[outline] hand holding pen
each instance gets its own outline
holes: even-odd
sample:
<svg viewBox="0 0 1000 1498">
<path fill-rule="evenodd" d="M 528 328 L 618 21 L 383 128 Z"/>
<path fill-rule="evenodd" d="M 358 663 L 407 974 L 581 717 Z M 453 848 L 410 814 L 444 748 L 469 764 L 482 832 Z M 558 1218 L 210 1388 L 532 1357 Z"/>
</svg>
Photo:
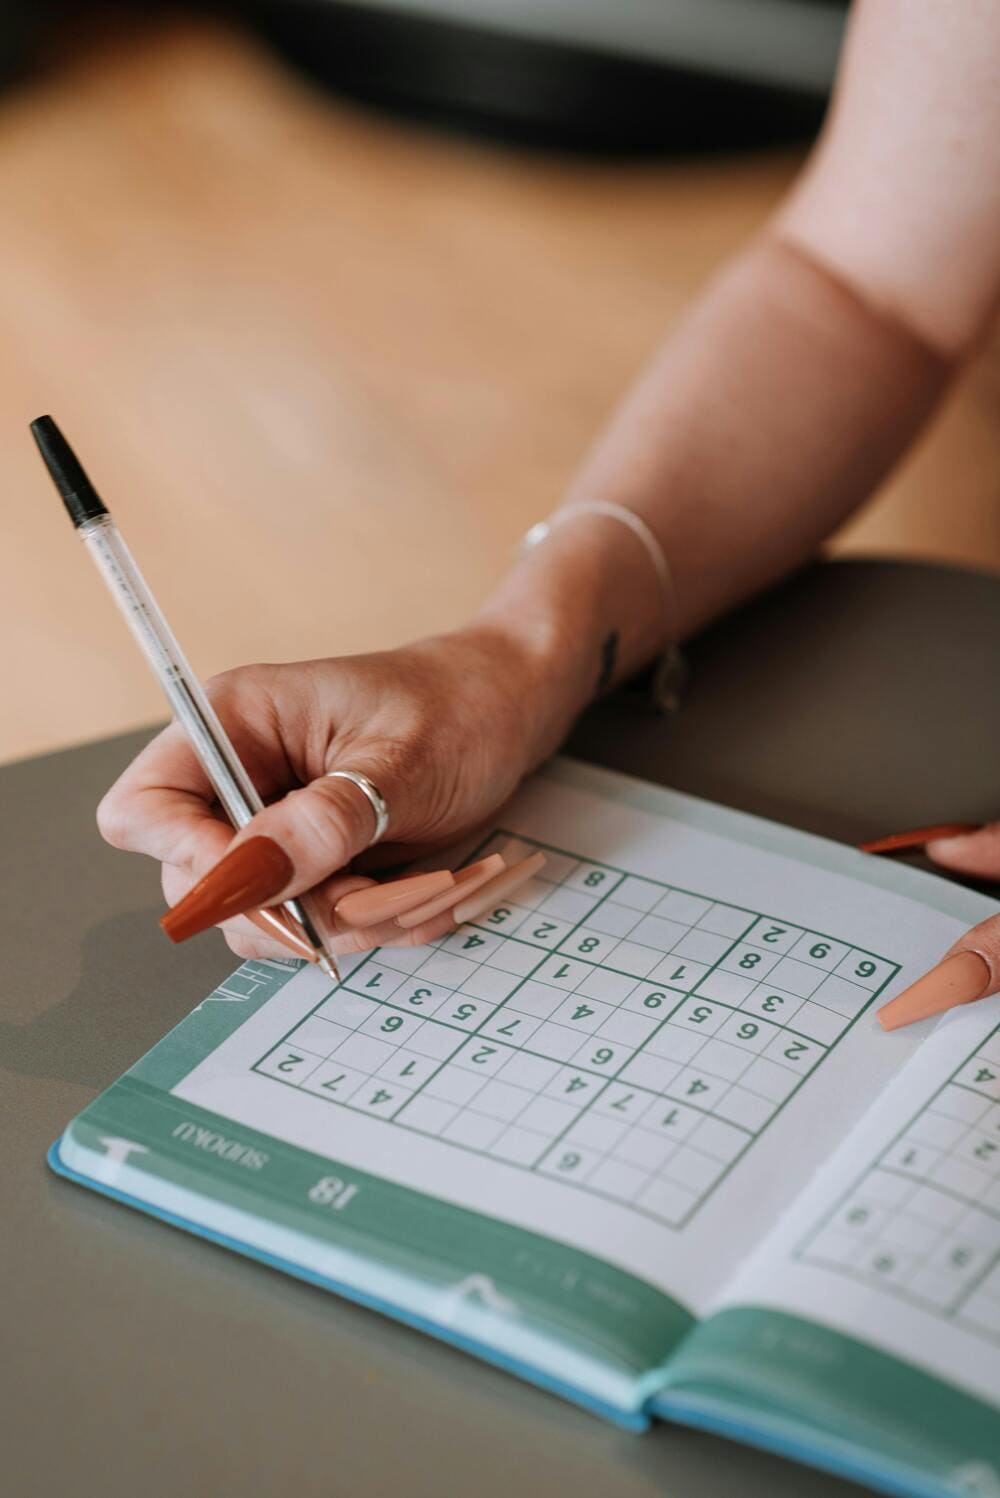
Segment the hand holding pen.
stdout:
<svg viewBox="0 0 1000 1498">
<path fill-rule="evenodd" d="M 282 938 L 250 921 L 256 911 L 308 890 L 329 952 L 335 957 L 381 945 L 421 945 L 497 904 L 538 869 L 536 859 L 521 860 L 511 866 L 497 853 L 459 870 L 422 873 L 382 883 L 347 869 L 370 846 L 373 827 L 371 806 L 352 781 L 331 777 L 324 764 L 359 766 L 383 794 L 389 813 L 389 841 L 372 851 L 394 863 L 452 843 L 484 821 L 495 808 L 484 798 L 476 800 L 471 773 L 466 786 L 456 786 L 451 817 L 434 820 L 441 803 L 426 771 L 434 772 L 433 756 L 405 771 L 392 754 L 399 751 L 397 714 L 404 716 L 403 681 L 415 675 L 427 687 L 434 669 L 434 650 L 405 657 L 411 668 L 398 678 L 384 660 L 311 662 L 281 667 L 247 667 L 223 674 L 211 684 L 212 699 L 268 805 L 234 836 L 213 810 L 211 788 L 188 740 L 175 724 L 166 729 L 137 757 L 102 802 L 97 819 L 105 838 L 119 848 L 149 853 L 162 862 L 164 894 L 172 907 L 161 923 L 173 940 L 184 940 L 219 924 L 233 950 L 242 956 L 282 955 Z M 443 715 L 442 732 L 460 733 L 457 708 Z M 504 766 L 504 796 L 515 789 Z M 365 720 L 362 735 L 354 714 Z"/>
<path fill-rule="evenodd" d="M 463 869 L 420 874 L 382 884 L 347 870 L 356 857 L 387 837 L 383 858 L 393 863 L 455 842 L 484 822 L 531 768 L 555 747 L 573 715 L 572 673 L 564 673 L 543 714 L 522 711 L 540 667 L 531 624 L 484 622 L 463 632 L 381 656 L 243 668 L 220 676 L 202 689 L 103 502 L 51 417 L 32 423 L 33 434 L 67 510 L 167 697 L 176 719 L 141 753 L 102 802 L 97 818 L 105 838 L 117 847 L 146 852 L 161 861 L 169 911 L 160 924 L 176 942 L 220 924 L 232 948 L 242 956 L 295 955 L 317 963 L 336 978 L 336 956 L 386 944 L 423 944 L 490 909 L 531 877 L 543 861 L 540 854 L 513 863 L 496 853 Z"/>
</svg>

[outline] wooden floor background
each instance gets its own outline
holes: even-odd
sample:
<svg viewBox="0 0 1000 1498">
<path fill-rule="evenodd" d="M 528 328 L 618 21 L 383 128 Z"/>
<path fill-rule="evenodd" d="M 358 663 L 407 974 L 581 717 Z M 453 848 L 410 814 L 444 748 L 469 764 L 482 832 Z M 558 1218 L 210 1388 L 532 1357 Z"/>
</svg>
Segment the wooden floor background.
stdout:
<svg viewBox="0 0 1000 1498">
<path fill-rule="evenodd" d="M 310 91 L 240 33 L 176 22 L 99 43 L 0 99 L 0 621 L 4 650 L 0 761 L 113 732 L 163 715 L 161 700 L 63 516 L 28 438 L 27 421 L 51 410 L 78 446 L 202 674 L 237 663 L 376 649 L 460 622 L 506 565 L 515 537 L 552 507 L 593 431 L 633 372 L 717 265 L 758 228 L 798 167 L 793 153 L 702 163 L 589 164 L 443 138 Z M 1000 364 L 984 359 L 969 374 L 911 460 L 834 545 L 843 551 L 929 556 L 1000 568 Z"/>
</svg>

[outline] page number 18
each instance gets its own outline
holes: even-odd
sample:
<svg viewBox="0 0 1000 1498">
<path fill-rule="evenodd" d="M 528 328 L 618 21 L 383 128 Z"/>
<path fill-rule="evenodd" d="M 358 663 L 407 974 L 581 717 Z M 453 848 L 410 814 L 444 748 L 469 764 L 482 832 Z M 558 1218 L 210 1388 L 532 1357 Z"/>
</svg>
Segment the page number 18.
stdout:
<svg viewBox="0 0 1000 1498">
<path fill-rule="evenodd" d="M 357 1193 L 358 1189 L 356 1185 L 346 1183 L 336 1176 L 324 1176 L 318 1180 L 308 1193 L 309 1200 L 317 1205 L 327 1207 L 335 1211 L 343 1210 Z"/>
</svg>

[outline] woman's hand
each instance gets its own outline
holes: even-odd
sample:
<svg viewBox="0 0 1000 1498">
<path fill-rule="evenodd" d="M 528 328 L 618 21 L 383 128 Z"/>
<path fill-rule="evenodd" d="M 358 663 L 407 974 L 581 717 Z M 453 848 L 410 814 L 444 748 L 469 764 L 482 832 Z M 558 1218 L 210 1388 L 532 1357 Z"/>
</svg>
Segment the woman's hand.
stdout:
<svg viewBox="0 0 1000 1498">
<path fill-rule="evenodd" d="M 369 777 L 385 797 L 391 814 L 385 843 L 372 852 L 381 863 L 397 862 L 456 841 L 488 820 L 528 772 L 556 747 L 580 703 L 554 678 L 552 642 L 544 629 L 508 630 L 483 622 L 463 631 L 381 654 L 289 664 L 248 666 L 226 672 L 209 683 L 207 691 L 250 775 L 268 806 L 237 835 L 239 846 L 254 838 L 269 838 L 268 856 L 251 892 L 240 869 L 229 875 L 224 930 L 231 949 L 243 956 L 288 955 L 287 950 L 233 910 L 273 905 L 307 890 L 315 890 L 315 908 L 326 916 L 333 951 L 353 950 L 391 940 L 421 943 L 450 928 L 450 914 L 406 932 L 394 923 L 352 933 L 332 913 L 337 901 L 372 881 L 346 871 L 373 836 L 373 811 L 363 794 L 347 780 L 326 778 L 332 769 L 353 769 Z M 162 861 L 164 896 L 172 906 L 238 843 L 218 806 L 204 772 L 181 730 L 173 723 L 130 766 L 102 801 L 97 817 L 104 837 L 117 847 L 146 853 Z M 216 923 L 223 916 L 216 879 L 215 904 L 196 929 Z"/>
<path fill-rule="evenodd" d="M 221 924 L 232 949 L 242 956 L 287 956 L 287 947 L 261 933 L 258 911 L 310 890 L 329 947 L 337 954 L 392 943 L 421 944 L 443 934 L 455 924 L 449 909 L 414 927 L 404 911 L 378 925 L 354 919 L 372 900 L 337 902 L 372 883 L 351 866 L 372 842 L 373 809 L 359 787 L 329 772 L 349 769 L 369 777 L 390 808 L 387 836 L 365 859 L 365 868 L 402 861 L 453 843 L 487 822 L 527 774 L 556 749 L 575 717 L 596 691 L 646 661 L 662 636 L 664 603 L 647 555 L 626 527 L 586 515 L 557 531 L 507 575 L 474 622 L 454 633 L 381 654 L 234 669 L 208 683 L 210 698 L 267 807 L 235 834 L 215 802 L 212 787 L 180 728 L 172 724 L 147 747 L 104 798 L 97 816 L 103 836 L 116 847 L 150 854 L 163 864 L 163 890 L 173 909 L 163 923 L 175 940 Z M 488 871 L 464 871 L 454 902 L 473 892 L 475 878 L 498 874 L 496 858 Z M 531 872 L 530 859 L 521 871 L 502 872 L 505 880 Z"/>
</svg>

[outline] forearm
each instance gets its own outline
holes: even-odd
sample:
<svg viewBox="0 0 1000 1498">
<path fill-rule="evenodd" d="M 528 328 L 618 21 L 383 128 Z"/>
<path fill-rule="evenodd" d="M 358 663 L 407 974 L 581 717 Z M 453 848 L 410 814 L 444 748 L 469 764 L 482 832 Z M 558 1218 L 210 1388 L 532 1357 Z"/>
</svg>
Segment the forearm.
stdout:
<svg viewBox="0 0 1000 1498">
<path fill-rule="evenodd" d="M 669 630 L 680 638 L 804 559 L 874 488 L 914 438 L 953 373 L 984 336 L 1000 302 L 1000 95 L 995 86 L 1000 10 L 988 0 L 970 0 L 958 24 L 951 8 L 902 0 L 858 0 L 832 111 L 809 167 L 766 233 L 708 287 L 615 415 L 566 495 L 565 512 L 596 499 L 629 507 L 653 529 L 673 572 L 675 599 L 663 600 L 648 557 L 624 526 L 592 514 L 556 526 L 549 539 L 508 577 L 483 612 L 489 628 L 505 619 L 532 659 L 551 661 L 547 676 L 563 720 L 593 695 L 614 647 L 616 680 L 650 660 Z"/>
<path fill-rule="evenodd" d="M 613 680 L 624 678 L 652 658 L 669 630 L 681 637 L 798 563 L 869 493 L 910 442 L 946 383 L 950 363 L 915 336 L 868 308 L 855 294 L 772 231 L 727 267 L 683 320 L 618 411 L 568 491 L 566 508 L 598 499 L 626 506 L 644 519 L 659 540 L 674 577 L 675 602 L 665 600 L 648 558 L 625 526 L 591 515 L 557 525 L 548 540 L 509 574 L 483 612 L 488 620 L 504 619 L 559 662 L 560 687 L 579 707 L 595 693 L 611 648 L 615 654 Z"/>
<path fill-rule="evenodd" d="M 804 559 L 873 489 L 913 439 L 947 382 L 949 362 L 900 325 L 879 315 L 853 291 L 772 230 L 726 268 L 684 319 L 626 401 L 569 491 L 567 504 L 599 497 L 625 504 L 645 519 L 659 539 L 674 572 L 678 634 L 684 635 Z"/>
</svg>

